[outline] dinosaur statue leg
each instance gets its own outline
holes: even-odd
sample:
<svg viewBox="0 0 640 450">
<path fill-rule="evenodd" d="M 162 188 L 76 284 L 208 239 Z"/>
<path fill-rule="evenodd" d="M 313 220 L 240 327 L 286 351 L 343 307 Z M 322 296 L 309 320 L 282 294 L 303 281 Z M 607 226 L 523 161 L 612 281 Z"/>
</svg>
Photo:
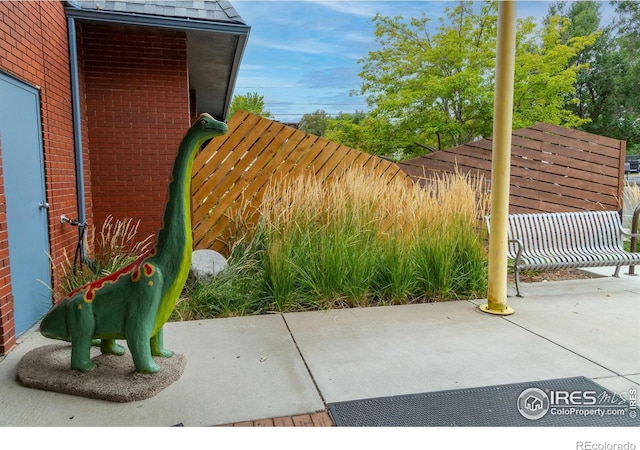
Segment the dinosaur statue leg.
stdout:
<svg viewBox="0 0 640 450">
<path fill-rule="evenodd" d="M 132 355 L 137 372 L 142 373 L 157 373 L 160 369 L 153 359 L 150 345 L 151 329 L 153 324 L 142 326 L 139 324 L 134 330 L 128 330 L 127 337 L 127 343 Z"/>
<path fill-rule="evenodd" d="M 102 339 L 100 342 L 100 346 L 102 354 L 108 354 L 121 355 L 125 354 L 125 348 L 122 346 L 116 343 L 116 341 L 111 339 Z"/>
<path fill-rule="evenodd" d="M 161 289 L 147 289 L 141 293 L 136 299 L 139 303 L 139 308 L 133 308 L 129 311 L 130 315 L 126 321 L 125 333 L 127 344 L 132 355 L 137 372 L 142 373 L 157 373 L 160 369 L 153 359 L 151 347 L 151 337 L 155 324 L 155 319 L 162 294 Z M 148 286 L 160 286 L 158 272 L 152 280 L 155 282 Z"/>
<path fill-rule="evenodd" d="M 163 343 L 163 327 L 161 327 L 157 334 L 151 338 L 150 342 L 152 355 L 157 356 L 168 358 L 173 356 L 173 351 L 164 348 Z"/>
<path fill-rule="evenodd" d="M 71 368 L 83 372 L 88 372 L 97 366 L 91 361 L 90 354 L 93 332 L 95 325 L 95 318 L 92 313 L 90 305 L 81 303 L 77 305 L 71 305 L 67 319 L 72 348 L 71 353 Z"/>
<path fill-rule="evenodd" d="M 71 368 L 83 372 L 87 372 L 96 367 L 96 364 L 91 361 L 90 356 L 90 340 L 72 338 Z"/>
</svg>

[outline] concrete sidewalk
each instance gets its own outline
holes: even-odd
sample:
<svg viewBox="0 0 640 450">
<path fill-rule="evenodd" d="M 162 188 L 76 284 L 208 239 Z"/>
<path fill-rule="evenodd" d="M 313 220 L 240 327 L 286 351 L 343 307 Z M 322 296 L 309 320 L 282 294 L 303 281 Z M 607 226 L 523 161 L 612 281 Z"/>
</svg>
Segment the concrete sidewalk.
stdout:
<svg viewBox="0 0 640 450">
<path fill-rule="evenodd" d="M 208 426 L 323 411 L 330 402 L 578 376 L 589 377 L 614 393 L 640 388 L 640 278 L 624 275 L 618 279 L 610 277 L 523 285 L 524 298 L 509 297 L 508 303 L 517 313 L 507 317 L 492 316 L 476 310 L 482 300 L 267 315 L 263 316 L 170 323 L 165 326 L 165 344 L 188 359 L 183 377 L 153 398 L 131 403 L 115 403 L 25 388 L 15 380 L 16 368 L 23 355 L 33 348 L 53 343 L 34 330 L 21 337 L 19 345 L 0 362 L 0 426 L 17 426 Z M 613 269 L 608 268 L 594 272 L 611 275 Z"/>
</svg>

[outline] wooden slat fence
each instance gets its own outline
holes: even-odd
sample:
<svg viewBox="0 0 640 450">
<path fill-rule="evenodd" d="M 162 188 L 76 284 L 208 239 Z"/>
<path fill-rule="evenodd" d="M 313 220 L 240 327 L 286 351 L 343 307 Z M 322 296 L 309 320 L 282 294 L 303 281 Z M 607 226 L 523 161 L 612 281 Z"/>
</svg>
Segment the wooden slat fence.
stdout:
<svg viewBox="0 0 640 450">
<path fill-rule="evenodd" d="M 311 174 L 323 180 L 329 180 L 340 176 L 347 168 L 358 165 L 372 170 L 374 176 L 387 177 L 390 181 L 400 176 L 410 185 L 413 181 L 394 163 L 330 141 L 244 111 L 238 111 L 228 123 L 229 130 L 225 136 L 213 140 L 196 157 L 193 168 L 192 185 L 192 206 L 194 249 L 209 248 L 228 256 L 238 214 L 254 214 L 271 181 Z M 243 208 L 246 204 L 250 205 L 249 209 Z"/>
<path fill-rule="evenodd" d="M 513 131 L 511 155 L 510 213 L 618 210 L 622 207 L 626 142 L 610 138 L 548 124 L 542 123 Z M 482 174 L 490 187 L 492 156 L 492 138 L 481 140 L 398 163 L 399 167 L 415 180 L 420 182 L 436 173 L 461 171 L 461 173 Z"/>
</svg>

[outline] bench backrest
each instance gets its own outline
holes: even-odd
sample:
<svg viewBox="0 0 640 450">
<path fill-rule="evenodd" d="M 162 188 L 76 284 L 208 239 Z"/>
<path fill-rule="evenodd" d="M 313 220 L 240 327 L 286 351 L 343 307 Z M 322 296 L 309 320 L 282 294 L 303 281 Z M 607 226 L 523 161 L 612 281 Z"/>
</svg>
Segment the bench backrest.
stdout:
<svg viewBox="0 0 640 450">
<path fill-rule="evenodd" d="M 523 253 L 532 255 L 553 252 L 563 253 L 574 250 L 582 251 L 592 249 L 604 249 L 609 248 L 617 250 L 622 249 L 622 236 L 620 232 L 621 219 L 619 213 L 615 211 L 545 213 L 525 214 L 513 214 L 508 216 L 508 239 L 519 239 L 523 244 Z M 515 255 L 517 248 L 514 244 L 509 244 L 509 256 Z"/>
</svg>

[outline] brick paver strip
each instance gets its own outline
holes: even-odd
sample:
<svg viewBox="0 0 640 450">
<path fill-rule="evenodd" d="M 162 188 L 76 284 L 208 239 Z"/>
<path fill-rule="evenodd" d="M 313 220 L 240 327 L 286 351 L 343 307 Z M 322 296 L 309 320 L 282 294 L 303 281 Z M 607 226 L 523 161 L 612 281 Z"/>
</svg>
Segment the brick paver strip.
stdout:
<svg viewBox="0 0 640 450">
<path fill-rule="evenodd" d="M 254 426 L 254 422 L 252 421 L 247 421 L 243 422 L 240 422 L 232 424 L 231 425 L 231 426 L 238 427 L 252 427 Z M 230 425 L 226 425 L 224 426 L 228 426 Z"/>
<path fill-rule="evenodd" d="M 274 426 L 279 427 L 290 427 L 294 426 L 293 418 L 289 417 L 279 417 L 273 419 L 274 423 Z"/>
<path fill-rule="evenodd" d="M 333 422 L 328 412 L 324 411 L 325 412 L 320 412 L 312 415 L 311 418 L 314 424 L 314 426 L 321 427 L 334 426 Z"/>
<path fill-rule="evenodd" d="M 260 420 L 254 421 L 254 426 L 257 427 L 272 427 L 274 426 L 274 422 L 273 419 L 264 419 Z"/>
<path fill-rule="evenodd" d="M 305 414 L 291 417 L 287 416 L 280 417 L 269 419 L 263 419 L 252 421 L 246 421 L 223 425 L 218 426 L 249 427 L 328 427 L 335 426 L 328 412 L 327 411 L 315 412 L 317 413 Z"/>
<path fill-rule="evenodd" d="M 314 426 L 310 415 L 307 414 L 305 415 L 294 416 L 293 419 L 294 425 L 298 427 L 309 427 Z"/>
</svg>

